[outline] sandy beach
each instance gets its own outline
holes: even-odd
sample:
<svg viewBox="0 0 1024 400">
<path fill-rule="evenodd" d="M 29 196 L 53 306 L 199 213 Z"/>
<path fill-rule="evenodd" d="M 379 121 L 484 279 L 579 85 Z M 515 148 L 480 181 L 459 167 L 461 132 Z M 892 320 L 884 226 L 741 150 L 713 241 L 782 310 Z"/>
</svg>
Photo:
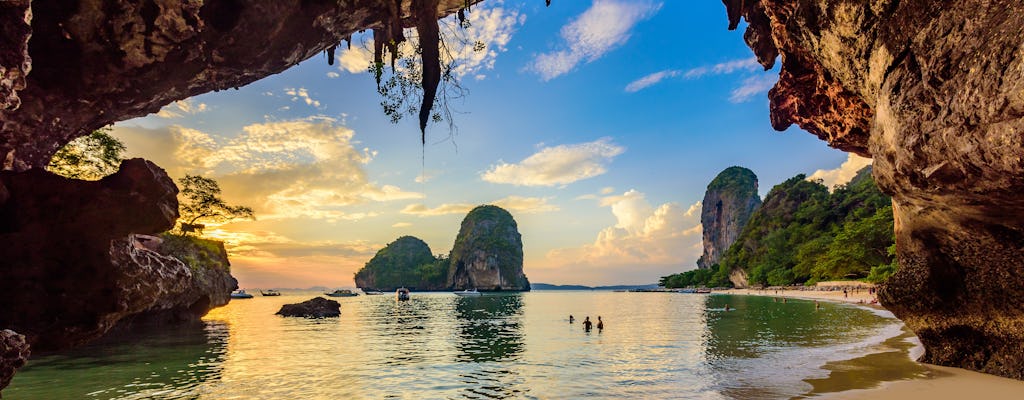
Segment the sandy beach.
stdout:
<svg viewBox="0 0 1024 400">
<path fill-rule="evenodd" d="M 945 367 L 918 363 L 928 371 L 925 378 L 886 382 L 876 388 L 853 390 L 824 394 L 820 398 L 834 400 L 871 399 L 875 400 L 898 399 L 960 400 L 974 396 L 983 396 L 987 399 L 1017 399 L 1024 398 L 1024 381 L 1015 380 L 958 368 Z M 861 288 L 843 293 L 842 289 L 834 290 L 767 290 L 745 289 L 716 290 L 715 293 L 735 295 L 751 295 L 851 303 L 874 307 L 885 308 L 873 302 L 877 297 L 866 288 Z"/>
</svg>

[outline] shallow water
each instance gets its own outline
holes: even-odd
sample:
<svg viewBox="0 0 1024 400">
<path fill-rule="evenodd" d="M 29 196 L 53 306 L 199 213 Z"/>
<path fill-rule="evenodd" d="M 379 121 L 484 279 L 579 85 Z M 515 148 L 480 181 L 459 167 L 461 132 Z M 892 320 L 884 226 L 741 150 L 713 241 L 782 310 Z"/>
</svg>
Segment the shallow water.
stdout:
<svg viewBox="0 0 1024 400">
<path fill-rule="evenodd" d="M 64 354 L 35 357 L 3 393 L 5 399 L 87 399 L 412 398 L 573 398 L 583 396 L 610 398 L 792 398 L 877 385 L 880 381 L 920 376 L 921 370 L 906 355 L 908 333 L 889 313 L 851 306 L 825 303 L 816 311 L 813 302 L 792 300 L 783 305 L 767 297 L 653 293 L 577 292 L 543 291 L 529 293 L 459 297 L 445 293 L 414 293 L 412 301 L 398 303 L 390 295 L 343 298 L 340 318 L 314 320 L 273 316 L 281 304 L 299 302 L 317 295 L 312 292 L 234 301 L 204 318 L 204 326 L 142 333 L 126 338 L 108 339 Z M 581 321 L 587 316 L 596 321 L 599 314 L 606 323 L 604 331 L 583 332 Z M 568 314 L 576 315 L 577 323 L 568 324 Z"/>
</svg>

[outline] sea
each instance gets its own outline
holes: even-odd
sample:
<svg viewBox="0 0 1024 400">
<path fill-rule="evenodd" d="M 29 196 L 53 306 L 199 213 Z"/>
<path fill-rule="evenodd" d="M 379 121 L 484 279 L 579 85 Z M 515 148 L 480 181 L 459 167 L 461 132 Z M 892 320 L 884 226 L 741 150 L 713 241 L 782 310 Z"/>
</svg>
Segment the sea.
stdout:
<svg viewBox="0 0 1024 400">
<path fill-rule="evenodd" d="M 203 317 L 203 323 L 188 327 L 151 329 L 109 337 L 65 353 L 34 356 L 2 393 L 4 399 L 567 399 L 571 398 L 744 399 L 786 399 L 815 397 L 845 390 L 875 387 L 886 381 L 924 377 L 926 370 L 910 359 L 917 345 L 914 336 L 889 311 L 861 306 L 789 299 L 785 304 L 770 297 L 644 292 L 576 291 L 541 291 L 462 297 L 449 293 L 413 293 L 410 301 L 398 302 L 393 294 L 340 298 L 341 317 L 320 319 L 288 318 L 275 315 L 282 304 L 305 301 L 319 292 L 285 292 L 283 296 L 235 300 Z M 604 328 L 585 331 L 581 322 L 588 317 L 595 322 L 600 315 Z"/>
</svg>

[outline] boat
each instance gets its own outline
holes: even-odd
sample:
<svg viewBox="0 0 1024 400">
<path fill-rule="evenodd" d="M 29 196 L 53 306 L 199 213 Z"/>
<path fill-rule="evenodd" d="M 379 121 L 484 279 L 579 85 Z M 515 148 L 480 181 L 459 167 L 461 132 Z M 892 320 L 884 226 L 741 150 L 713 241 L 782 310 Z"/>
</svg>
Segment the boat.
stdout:
<svg viewBox="0 0 1024 400">
<path fill-rule="evenodd" d="M 254 297 L 253 295 L 248 293 L 244 290 L 235 290 L 237 291 L 233 291 L 230 295 L 230 298 L 235 299 L 250 299 Z"/>
<path fill-rule="evenodd" d="M 695 293 L 702 294 L 707 294 L 711 293 L 711 289 L 705 288 L 698 288 Z"/>
<path fill-rule="evenodd" d="M 325 292 L 324 294 L 330 297 L 351 297 L 358 296 L 358 293 L 353 292 L 347 289 L 338 289 L 329 293 Z"/>
<path fill-rule="evenodd" d="M 363 289 L 362 289 L 365 295 L 382 295 L 384 294 L 382 291 L 370 289 L 371 290 Z"/>
<path fill-rule="evenodd" d="M 278 290 L 270 289 L 266 291 L 260 290 L 260 294 L 263 296 L 281 296 L 281 294 Z"/>
<path fill-rule="evenodd" d="M 482 294 L 476 290 L 478 289 L 473 288 L 475 289 L 469 289 L 460 291 L 456 291 L 453 293 L 459 296 L 479 296 Z"/>
<path fill-rule="evenodd" d="M 396 290 L 396 296 L 398 301 L 406 301 L 410 299 L 410 291 L 406 288 L 402 287 Z"/>
</svg>

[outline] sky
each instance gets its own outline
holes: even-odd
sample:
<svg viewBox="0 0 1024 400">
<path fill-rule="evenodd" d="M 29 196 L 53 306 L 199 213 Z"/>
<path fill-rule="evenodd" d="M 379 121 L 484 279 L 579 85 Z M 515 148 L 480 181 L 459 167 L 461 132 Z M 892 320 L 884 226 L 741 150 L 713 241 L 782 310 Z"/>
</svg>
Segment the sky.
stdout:
<svg viewBox="0 0 1024 400">
<path fill-rule="evenodd" d="M 512 212 L 524 242 L 524 271 L 532 282 L 596 285 L 654 283 L 661 276 L 693 269 L 701 251 L 700 203 L 708 183 L 725 168 L 738 164 L 756 172 L 762 197 L 776 184 L 803 172 L 831 186 L 848 181 L 868 160 L 838 151 L 797 127 L 779 133 L 770 128 L 767 92 L 777 79 L 778 70 L 763 71 L 743 42 L 741 29 L 728 32 L 725 8 L 720 3 L 630 0 L 555 1 L 547 8 L 542 1 L 486 0 L 469 11 L 470 27 L 461 31 L 450 18 L 442 22 L 457 76 L 467 95 L 450 101 L 455 131 L 446 123 L 429 125 L 423 146 L 415 117 L 392 123 L 382 109 L 373 76 L 367 72 L 373 35 L 355 35 L 351 50 L 342 45 L 334 67 L 320 56 L 239 89 L 205 94 L 167 105 L 158 113 L 116 124 L 112 133 L 126 143 L 128 156 L 152 159 L 176 180 L 189 173 L 217 179 L 229 204 L 253 207 L 257 220 L 207 225 L 205 236 L 226 241 L 234 274 L 242 288 L 353 287 L 353 275 L 381 248 L 404 234 L 422 238 L 436 255 L 449 253 L 464 215 L 477 204 L 495 204 Z"/>
</svg>

